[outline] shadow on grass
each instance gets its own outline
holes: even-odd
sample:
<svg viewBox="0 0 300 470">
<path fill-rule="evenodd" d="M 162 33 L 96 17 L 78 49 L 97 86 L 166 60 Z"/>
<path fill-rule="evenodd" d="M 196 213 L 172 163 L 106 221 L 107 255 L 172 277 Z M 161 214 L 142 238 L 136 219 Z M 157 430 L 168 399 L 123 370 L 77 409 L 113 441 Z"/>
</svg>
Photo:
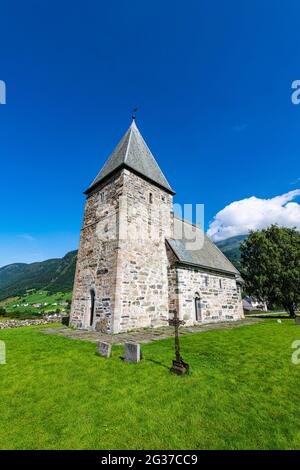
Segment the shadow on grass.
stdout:
<svg viewBox="0 0 300 470">
<path fill-rule="evenodd" d="M 168 366 L 162 362 L 158 361 L 159 360 L 149 359 L 145 359 L 141 354 L 141 360 L 138 362 L 148 361 L 146 362 L 151 362 L 156 365 L 160 366 L 168 370 L 170 369 L 170 366 Z M 120 356 L 118 357 L 121 361 L 126 362 L 124 356 Z M 95 353 L 95 354 L 99 356 L 99 353 Z"/>
<path fill-rule="evenodd" d="M 146 360 L 160 366 L 169 370 L 170 368 L 170 366 L 168 366 L 165 364 L 159 361 L 152 359 L 148 359 Z"/>
<path fill-rule="evenodd" d="M 249 314 L 244 316 L 246 317 L 245 318 L 255 318 L 272 319 L 291 319 L 291 317 L 289 315 L 285 314 L 251 314 L 253 315 Z"/>
</svg>

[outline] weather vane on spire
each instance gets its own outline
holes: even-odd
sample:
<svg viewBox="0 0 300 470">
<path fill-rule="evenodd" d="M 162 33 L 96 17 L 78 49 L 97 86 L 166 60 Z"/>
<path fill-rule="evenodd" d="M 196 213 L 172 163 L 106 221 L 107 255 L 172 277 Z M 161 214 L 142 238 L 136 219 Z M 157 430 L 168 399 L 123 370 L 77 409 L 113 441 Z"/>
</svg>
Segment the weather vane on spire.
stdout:
<svg viewBox="0 0 300 470">
<path fill-rule="evenodd" d="M 138 108 L 134 108 L 132 111 L 132 118 L 135 122 L 136 118 L 136 114 L 138 110 Z"/>
</svg>

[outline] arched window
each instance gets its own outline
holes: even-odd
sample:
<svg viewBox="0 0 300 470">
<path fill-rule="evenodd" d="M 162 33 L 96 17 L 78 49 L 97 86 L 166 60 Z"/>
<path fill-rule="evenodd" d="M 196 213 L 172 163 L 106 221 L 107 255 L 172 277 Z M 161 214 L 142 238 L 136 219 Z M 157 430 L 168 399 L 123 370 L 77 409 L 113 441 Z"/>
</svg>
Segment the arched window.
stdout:
<svg viewBox="0 0 300 470">
<path fill-rule="evenodd" d="M 195 296 L 195 317 L 196 321 L 201 321 L 201 301 L 199 293 L 196 293 Z"/>
<path fill-rule="evenodd" d="M 153 202 L 153 194 L 151 193 L 149 193 L 149 203 L 152 204 Z"/>
<path fill-rule="evenodd" d="M 93 324 L 94 319 L 95 303 L 95 291 L 96 290 L 92 289 L 90 291 L 90 301 L 91 299 L 90 308 L 90 326 L 94 325 Z"/>
</svg>

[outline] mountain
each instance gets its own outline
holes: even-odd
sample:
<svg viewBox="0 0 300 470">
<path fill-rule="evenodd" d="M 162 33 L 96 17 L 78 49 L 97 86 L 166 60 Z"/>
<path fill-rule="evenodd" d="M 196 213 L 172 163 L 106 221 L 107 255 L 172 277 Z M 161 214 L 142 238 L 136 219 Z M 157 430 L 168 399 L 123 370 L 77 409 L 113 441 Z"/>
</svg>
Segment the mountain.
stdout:
<svg viewBox="0 0 300 470">
<path fill-rule="evenodd" d="M 68 292 L 72 290 L 75 272 L 77 255 L 77 251 L 68 252 L 63 258 L 50 259 L 42 262 L 37 262 L 28 264 L 22 263 L 15 263 L 0 268 L 0 300 L 10 297 L 17 296 L 25 294 L 28 289 L 44 290 L 51 293 L 64 292 Z M 240 253 L 239 249 L 240 245 L 248 235 L 241 235 L 223 240 L 216 243 L 219 248 L 238 269 L 241 270 L 240 261 Z"/>
<path fill-rule="evenodd" d="M 240 255 L 240 246 L 243 241 L 247 238 L 247 235 L 241 235 L 233 237 L 232 237 L 215 243 L 218 247 L 232 263 L 239 270 L 241 270 Z"/>
<path fill-rule="evenodd" d="M 50 259 L 42 262 L 37 262 L 28 264 L 24 263 L 14 263 L 0 268 L 0 300 L 13 296 L 23 295 L 29 289 L 42 289 L 51 293 L 62 292 L 67 292 L 72 290 L 76 264 L 77 255 L 77 251 L 68 252 L 63 258 Z"/>
</svg>

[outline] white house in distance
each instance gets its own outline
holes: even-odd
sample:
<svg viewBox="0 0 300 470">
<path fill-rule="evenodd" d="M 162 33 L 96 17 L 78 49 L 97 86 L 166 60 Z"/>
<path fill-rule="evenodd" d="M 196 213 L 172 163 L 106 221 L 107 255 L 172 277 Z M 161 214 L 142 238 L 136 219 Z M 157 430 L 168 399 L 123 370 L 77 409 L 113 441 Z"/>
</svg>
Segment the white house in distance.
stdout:
<svg viewBox="0 0 300 470">
<path fill-rule="evenodd" d="M 260 301 L 250 296 L 248 296 L 243 299 L 243 306 L 244 310 L 248 311 L 257 310 L 268 312 L 267 304 L 266 302 Z"/>
</svg>

